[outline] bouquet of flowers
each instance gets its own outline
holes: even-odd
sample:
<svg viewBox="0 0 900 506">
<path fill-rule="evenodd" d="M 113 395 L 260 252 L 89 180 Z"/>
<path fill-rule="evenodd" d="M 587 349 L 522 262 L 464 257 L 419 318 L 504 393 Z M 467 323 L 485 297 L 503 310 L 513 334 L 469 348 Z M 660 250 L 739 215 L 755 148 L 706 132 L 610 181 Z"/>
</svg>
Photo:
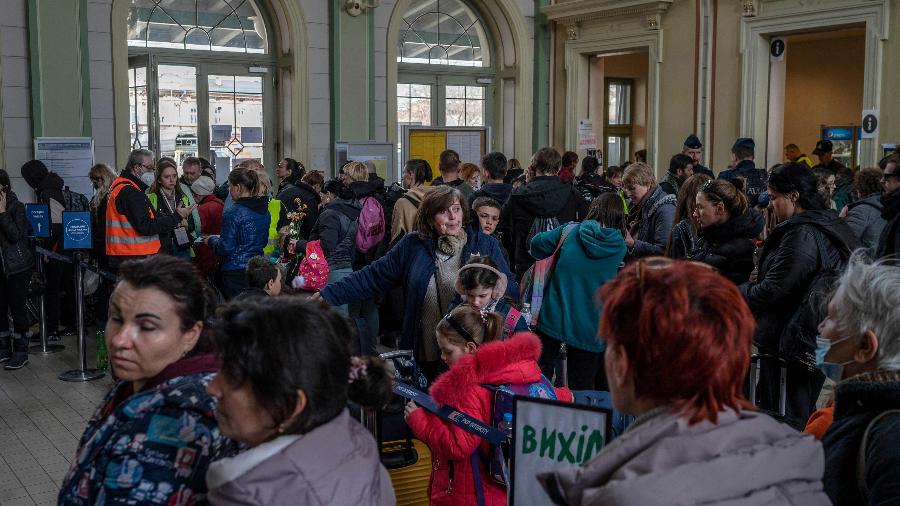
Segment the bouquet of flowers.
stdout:
<svg viewBox="0 0 900 506">
<path fill-rule="evenodd" d="M 295 241 L 300 238 L 300 228 L 306 215 L 307 206 L 299 197 L 294 199 L 294 201 L 297 205 L 297 210 L 286 214 L 289 221 L 289 233 L 291 240 Z"/>
</svg>

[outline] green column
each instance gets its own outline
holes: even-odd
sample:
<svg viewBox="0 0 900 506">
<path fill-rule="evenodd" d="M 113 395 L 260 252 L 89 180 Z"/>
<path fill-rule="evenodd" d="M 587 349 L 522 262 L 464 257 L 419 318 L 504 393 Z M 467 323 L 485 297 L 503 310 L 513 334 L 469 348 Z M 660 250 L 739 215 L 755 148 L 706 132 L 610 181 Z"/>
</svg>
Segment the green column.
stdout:
<svg viewBox="0 0 900 506">
<path fill-rule="evenodd" d="M 33 132 L 33 136 L 91 136 L 89 53 L 87 34 L 87 0 L 28 0 L 28 26 Z"/>
<path fill-rule="evenodd" d="M 541 8 L 549 4 L 549 0 L 534 0 L 534 54 L 535 58 L 534 67 L 534 92 L 533 111 L 534 127 L 532 137 L 533 151 L 549 144 L 550 80 L 550 38 L 549 23 L 546 16 L 541 12 Z"/>
<path fill-rule="evenodd" d="M 368 9 L 359 16 L 350 16 L 344 11 L 342 2 L 332 2 L 330 26 L 332 129 L 332 142 L 338 140 L 369 140 L 374 134 L 374 116 L 373 112 L 374 96 L 374 9 Z"/>
</svg>

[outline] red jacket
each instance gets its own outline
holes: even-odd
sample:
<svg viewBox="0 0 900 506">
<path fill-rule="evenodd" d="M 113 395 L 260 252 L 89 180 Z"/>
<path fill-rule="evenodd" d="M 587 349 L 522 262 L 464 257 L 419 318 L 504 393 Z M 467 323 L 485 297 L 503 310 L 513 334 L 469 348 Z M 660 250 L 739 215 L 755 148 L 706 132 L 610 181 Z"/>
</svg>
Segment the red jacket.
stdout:
<svg viewBox="0 0 900 506">
<path fill-rule="evenodd" d="M 224 205 L 223 201 L 211 194 L 199 201 L 198 207 L 198 211 L 200 219 L 202 235 L 216 235 L 221 233 L 224 209 Z M 202 244 L 198 244 L 194 246 L 195 253 L 194 262 L 197 268 L 206 276 L 211 276 L 216 272 L 218 259 L 211 247 Z"/>
<path fill-rule="evenodd" d="M 541 344 L 538 337 L 530 333 L 518 333 L 508 340 L 491 342 L 479 348 L 475 354 L 465 356 L 437 379 L 429 391 L 436 402 L 449 405 L 486 423 L 491 423 L 493 393 L 481 385 L 520 384 L 538 382 L 541 374 L 537 361 L 541 354 Z M 432 505 L 477 505 L 472 471 L 469 458 L 481 444 L 483 456 L 487 454 L 489 446 L 483 439 L 437 417 L 423 409 L 418 409 L 408 417 L 407 422 L 416 437 L 426 443 L 432 451 L 432 473 L 429 491 Z M 480 470 L 486 506 L 506 506 L 506 488 L 491 480 L 482 458 Z M 572 402 L 571 392 L 566 389 L 556 389 L 559 400 Z"/>
</svg>

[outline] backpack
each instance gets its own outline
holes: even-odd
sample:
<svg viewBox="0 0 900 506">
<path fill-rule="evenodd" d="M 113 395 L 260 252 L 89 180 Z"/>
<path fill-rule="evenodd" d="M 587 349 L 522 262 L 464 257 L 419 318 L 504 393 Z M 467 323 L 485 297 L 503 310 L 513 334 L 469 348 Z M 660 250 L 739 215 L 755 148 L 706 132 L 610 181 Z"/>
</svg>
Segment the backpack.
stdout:
<svg viewBox="0 0 900 506">
<path fill-rule="evenodd" d="M 384 211 L 380 202 L 375 197 L 364 197 L 361 201 L 362 209 L 359 215 L 355 242 L 357 250 L 361 253 L 365 254 L 380 243 L 385 235 L 385 224 Z"/>
<path fill-rule="evenodd" d="M 526 250 L 529 249 L 532 240 L 534 236 L 540 233 L 546 232 L 554 230 L 560 226 L 559 218 L 555 217 L 535 217 L 533 220 L 526 239 L 525 246 Z"/>
<path fill-rule="evenodd" d="M 526 384 L 481 385 L 493 392 L 491 425 L 503 432 L 512 440 L 512 432 L 513 400 L 515 396 L 557 400 L 555 389 L 548 379 L 542 375 L 540 380 L 534 383 Z M 486 466 L 491 477 L 496 483 L 508 486 L 510 482 L 506 464 L 509 457 L 509 448 L 491 444 L 488 456 L 488 461 Z"/>
<path fill-rule="evenodd" d="M 304 258 L 300 262 L 298 268 L 296 277 L 292 283 L 292 287 L 310 291 L 316 291 L 320 290 L 326 286 L 330 270 L 319 240 L 306 242 Z"/>
<path fill-rule="evenodd" d="M 530 303 L 530 310 L 532 317 L 530 324 L 531 328 L 536 328 L 541 307 L 545 291 L 553 270 L 560 254 L 561 248 L 571 231 L 575 229 L 578 225 L 577 223 L 569 223 L 563 230 L 556 248 L 552 255 L 544 259 L 536 261 L 526 272 L 523 277 L 520 290 L 522 303 Z"/>
<path fill-rule="evenodd" d="M 89 201 L 86 196 L 80 193 L 74 192 L 65 187 L 62 191 L 64 199 L 63 205 L 66 211 L 90 211 Z"/>
</svg>

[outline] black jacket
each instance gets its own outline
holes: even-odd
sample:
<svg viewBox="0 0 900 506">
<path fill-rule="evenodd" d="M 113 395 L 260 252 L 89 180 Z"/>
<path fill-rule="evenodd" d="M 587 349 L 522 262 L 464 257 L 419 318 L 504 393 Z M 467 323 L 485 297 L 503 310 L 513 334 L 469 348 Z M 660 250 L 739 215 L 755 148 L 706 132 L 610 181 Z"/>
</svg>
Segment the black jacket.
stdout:
<svg viewBox="0 0 900 506">
<path fill-rule="evenodd" d="M 502 206 L 507 202 L 513 190 L 512 185 L 505 183 L 485 183 L 481 188 L 470 195 L 468 201 L 470 208 L 476 199 L 482 197 L 488 197 L 494 199 Z"/>
<path fill-rule="evenodd" d="M 320 212 L 319 208 L 321 201 L 321 196 L 313 187 L 305 183 L 299 181 L 295 184 L 288 185 L 278 193 L 277 197 L 282 203 L 284 209 L 288 212 L 295 212 L 300 208 L 295 200 L 299 198 L 301 203 L 306 206 L 304 219 L 300 227 L 300 236 L 305 239 L 309 239 L 309 235 L 318 219 Z"/>
<path fill-rule="evenodd" d="M 588 203 L 592 202 L 594 198 L 596 198 L 603 193 L 618 192 L 617 188 L 606 180 L 603 176 L 591 173 L 592 174 L 583 174 L 575 178 L 575 186 L 584 200 Z"/>
<path fill-rule="evenodd" d="M 759 204 L 759 198 L 760 194 L 767 191 L 767 186 L 768 176 L 765 170 L 759 169 L 755 166 L 753 160 L 742 160 L 732 169 L 722 171 L 719 175 L 719 179 L 725 180 L 730 182 L 745 193 L 751 206 L 754 207 Z"/>
<path fill-rule="evenodd" d="M 28 241 L 29 225 L 26 218 L 25 206 L 17 198 L 14 192 L 10 191 L 7 194 L 7 204 L 6 211 L 0 214 L 0 261 L 2 261 L 2 273 L 6 277 L 28 271 L 34 266 L 34 261 Z M 24 294 L 10 294 L 14 296 L 24 296 Z M 6 318 L 5 314 L 1 316 Z"/>
<path fill-rule="evenodd" d="M 896 504 L 900 494 L 900 414 L 887 415 L 878 421 L 870 430 L 865 455 L 865 482 L 869 492 L 868 502 L 864 501 L 857 479 L 858 461 L 863 434 L 871 421 L 883 411 L 900 409 L 900 375 L 896 372 L 879 371 L 858 376 L 838 383 L 835 392 L 835 408 L 833 422 L 822 439 L 825 455 L 825 470 L 823 481 L 826 492 L 835 505 L 868 504 Z"/>
<path fill-rule="evenodd" d="M 886 220 L 886 224 L 882 230 L 875 253 L 876 258 L 881 258 L 900 255 L 900 190 L 896 190 L 890 194 L 882 196 L 881 201 L 883 205 L 881 216 Z"/>
<path fill-rule="evenodd" d="M 698 233 L 698 240 L 690 256 L 691 260 L 699 261 L 713 266 L 723 275 L 738 285 L 747 282 L 754 267 L 753 256 L 755 249 L 754 239 L 759 235 L 765 225 L 762 215 L 754 209 L 750 209 L 743 214 L 735 217 L 722 224 L 700 229 Z"/>
<path fill-rule="evenodd" d="M 529 254 L 529 245 L 526 240 L 535 218 L 556 217 L 560 224 L 584 219 L 587 213 L 587 204 L 573 185 L 564 183 L 556 176 L 540 176 L 533 179 L 513 192 L 503 209 L 499 229 L 502 234 L 503 245 L 509 253 L 512 270 L 519 280 L 535 261 Z"/>
<path fill-rule="evenodd" d="M 773 228 L 760 253 L 757 282 L 742 284 L 740 290 L 758 323 L 753 341 L 765 351 L 777 353 L 784 358 L 814 367 L 815 338 L 818 325 L 823 318 L 823 303 L 833 287 L 833 283 L 843 270 L 851 253 L 858 245 L 851 229 L 832 210 L 815 210 L 804 212 L 784 221 Z"/>
<path fill-rule="evenodd" d="M 310 235 L 309 241 L 319 240 L 327 261 L 330 270 L 351 268 L 357 252 L 355 242 L 358 219 L 362 206 L 354 199 L 344 199 L 336 198 L 330 203 L 324 207 Z M 301 252 L 305 247 L 305 243 L 301 241 L 296 249 Z"/>
</svg>

